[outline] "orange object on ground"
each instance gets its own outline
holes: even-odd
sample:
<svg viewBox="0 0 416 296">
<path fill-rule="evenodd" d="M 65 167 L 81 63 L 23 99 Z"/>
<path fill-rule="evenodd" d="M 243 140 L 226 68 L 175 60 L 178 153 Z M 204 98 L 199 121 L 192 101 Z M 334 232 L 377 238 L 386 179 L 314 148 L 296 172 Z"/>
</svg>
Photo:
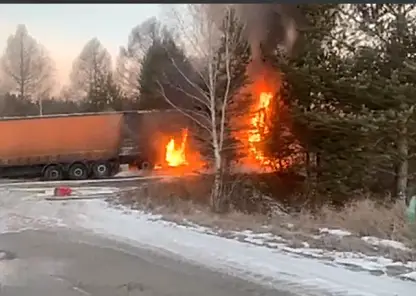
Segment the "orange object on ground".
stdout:
<svg viewBox="0 0 416 296">
<path fill-rule="evenodd" d="M 71 188 L 70 187 L 62 186 L 60 187 L 56 187 L 54 190 L 54 196 L 64 197 L 65 196 L 70 196 L 72 193 L 73 192 Z"/>
</svg>

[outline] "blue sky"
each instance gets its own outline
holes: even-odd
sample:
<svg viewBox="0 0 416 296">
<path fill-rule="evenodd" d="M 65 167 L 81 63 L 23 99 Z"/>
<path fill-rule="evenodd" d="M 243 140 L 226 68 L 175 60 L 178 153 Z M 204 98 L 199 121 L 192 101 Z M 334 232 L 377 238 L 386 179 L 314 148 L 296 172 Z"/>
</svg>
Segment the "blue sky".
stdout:
<svg viewBox="0 0 416 296">
<path fill-rule="evenodd" d="M 34 37 L 48 49 L 56 63 L 59 80 L 64 84 L 72 64 L 73 59 L 78 55 L 85 43 L 93 37 L 97 37 L 115 58 L 120 46 L 126 45 L 130 31 L 134 27 L 150 17 L 159 15 L 161 8 L 159 4 L 0 4 L 0 51 L 3 52 L 8 36 L 14 32 L 18 24 L 25 24 L 30 34 Z"/>
</svg>

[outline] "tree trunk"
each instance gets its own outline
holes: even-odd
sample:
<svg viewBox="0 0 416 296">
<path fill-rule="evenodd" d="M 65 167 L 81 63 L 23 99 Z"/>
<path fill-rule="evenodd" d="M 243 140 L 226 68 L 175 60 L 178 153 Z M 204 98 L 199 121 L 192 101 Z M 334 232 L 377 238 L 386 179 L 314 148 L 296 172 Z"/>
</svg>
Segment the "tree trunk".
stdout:
<svg viewBox="0 0 416 296">
<path fill-rule="evenodd" d="M 218 146 L 218 141 L 214 140 L 214 153 L 215 163 L 214 180 L 211 191 L 211 195 L 210 199 L 212 211 L 216 213 L 221 213 L 225 211 L 225 207 L 224 196 L 222 190 L 223 175 L 222 172 L 222 160 L 220 150 Z"/>
<path fill-rule="evenodd" d="M 20 37 L 20 69 L 19 85 L 20 97 L 21 99 L 25 99 L 25 81 L 26 77 L 25 72 L 25 68 L 24 51 L 24 44 L 23 39 L 24 38 Z"/>
<path fill-rule="evenodd" d="M 42 116 L 43 116 L 43 102 L 42 98 L 39 98 L 39 115 Z"/>
<path fill-rule="evenodd" d="M 397 141 L 397 149 L 398 157 L 399 161 L 397 166 L 396 187 L 396 198 L 404 199 L 406 196 L 408 181 L 408 148 L 407 129 L 406 122 L 401 122 L 400 127 L 399 133 Z"/>
<path fill-rule="evenodd" d="M 211 208 L 214 213 L 222 213 L 225 211 L 223 198 L 222 185 L 222 175 L 221 171 L 215 171 L 214 178 L 214 180 L 211 192 Z"/>
<path fill-rule="evenodd" d="M 307 189 L 306 195 L 308 199 L 314 197 L 316 194 L 316 190 L 318 183 L 318 176 L 317 172 L 318 164 L 318 154 L 316 153 L 307 151 L 305 156 L 306 168 L 306 191 Z"/>
</svg>

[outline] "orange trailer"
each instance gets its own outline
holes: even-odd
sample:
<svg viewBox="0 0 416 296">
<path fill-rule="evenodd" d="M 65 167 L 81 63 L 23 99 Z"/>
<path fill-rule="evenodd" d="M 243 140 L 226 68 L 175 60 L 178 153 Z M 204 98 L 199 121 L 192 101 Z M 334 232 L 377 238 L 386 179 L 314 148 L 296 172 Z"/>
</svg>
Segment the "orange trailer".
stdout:
<svg viewBox="0 0 416 296">
<path fill-rule="evenodd" d="M 31 177 L 40 176 L 47 180 L 72 179 L 78 180 L 90 178 L 103 178 L 111 176 L 118 172 L 120 164 L 131 163 L 143 165 L 144 161 L 148 167 L 152 160 L 147 160 L 145 155 L 141 155 L 138 151 L 138 144 L 135 135 L 137 127 L 129 126 L 127 118 L 141 116 L 140 112 L 111 112 L 107 113 L 92 113 L 35 117 L 26 117 L 4 118 L 0 120 L 0 177 Z"/>
<path fill-rule="evenodd" d="M 0 148 L 0 165 L 14 166 L 23 164 L 28 165 L 35 165 L 47 163 L 64 162 L 71 162 L 86 159 L 94 160 L 105 158 L 112 158 L 117 155 L 119 144 L 121 140 L 121 135 L 120 130 L 123 116 L 120 112 L 119 114 L 107 114 L 89 115 L 44 117 L 21 119 L 0 120 L 0 127 L 1 143 Z"/>
<path fill-rule="evenodd" d="M 90 178 L 104 178 L 112 176 L 119 171 L 120 164 L 130 164 L 143 169 L 151 169 L 163 156 L 158 154 L 163 153 L 162 135 L 169 134 L 185 126 L 183 115 L 171 110 L 163 111 L 137 111 L 117 112 L 85 113 L 79 114 L 5 118 L 0 119 L 0 177 L 36 177 L 40 176 L 48 180 L 72 179 L 79 180 Z"/>
</svg>

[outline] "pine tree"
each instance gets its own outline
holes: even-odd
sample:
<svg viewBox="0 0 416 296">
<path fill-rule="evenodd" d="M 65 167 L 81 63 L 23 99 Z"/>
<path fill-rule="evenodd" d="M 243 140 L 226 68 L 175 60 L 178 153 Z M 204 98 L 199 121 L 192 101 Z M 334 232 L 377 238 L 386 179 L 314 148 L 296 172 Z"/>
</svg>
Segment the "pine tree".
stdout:
<svg viewBox="0 0 416 296">
<path fill-rule="evenodd" d="M 115 111 L 120 111 L 125 110 L 129 108 L 129 101 L 127 100 L 117 84 L 114 82 L 113 77 L 111 73 L 97 76 L 96 81 L 93 88 L 91 88 L 88 94 L 84 104 L 86 111 L 90 112 Z"/>
<path fill-rule="evenodd" d="M 123 92 L 120 87 L 114 80 L 113 76 L 111 73 L 107 75 L 106 80 L 107 104 L 112 110 L 119 111 L 128 110 L 132 108 L 132 103 Z"/>
<path fill-rule="evenodd" d="M 168 103 L 159 95 L 157 81 L 163 79 L 163 74 L 164 68 L 168 62 L 165 58 L 165 50 L 162 46 L 158 41 L 154 41 L 154 42 L 149 48 L 146 53 L 142 63 L 142 67 L 139 78 L 140 91 L 139 100 L 139 109 L 164 109 L 169 108 Z"/>
<path fill-rule="evenodd" d="M 279 52 L 273 57 L 267 56 L 275 61 L 276 70 L 282 73 L 283 84 L 280 91 L 281 99 L 277 104 L 285 103 L 289 114 L 281 117 L 277 114 L 273 123 L 270 145 L 271 153 L 277 156 L 281 155 L 285 156 L 299 152 L 292 149 L 291 142 L 296 139 L 304 152 L 304 161 L 308 184 L 313 186 L 314 190 L 309 186 L 307 190 L 309 195 L 315 190 L 319 190 L 323 196 L 336 192 L 349 193 L 350 186 L 357 178 L 351 176 L 357 162 L 351 163 L 351 159 L 362 159 L 353 153 L 361 148 L 355 144 L 360 142 L 361 133 L 353 131 L 359 129 L 351 118 L 345 115 L 349 107 L 349 103 L 345 101 L 352 91 L 350 85 L 343 82 L 344 76 L 348 71 L 350 66 L 348 60 L 338 54 L 338 44 L 334 42 L 334 30 L 339 13 L 339 6 L 330 4 L 306 4 L 299 7 L 310 23 L 305 28 L 301 28 L 301 47 L 296 56 L 289 58 L 283 57 Z M 290 133 L 283 134 L 282 127 L 290 127 Z M 289 124 L 283 121 L 285 116 L 290 116 Z M 282 108 L 278 104 L 275 109 Z"/>
<path fill-rule="evenodd" d="M 362 45 L 356 55 L 355 73 L 360 77 L 357 84 L 360 90 L 357 100 L 367 106 L 373 113 L 379 131 L 373 141 L 378 144 L 373 151 L 374 156 L 382 160 L 373 168 L 377 173 L 387 175 L 394 196 L 403 198 L 406 193 L 408 181 L 412 179 L 413 168 L 409 167 L 414 161 L 413 155 L 416 147 L 413 139 L 416 132 L 416 125 L 414 112 L 416 84 L 416 70 L 407 66 L 415 61 L 414 55 L 416 43 L 415 39 L 416 29 L 415 18 L 413 14 L 414 4 L 361 4 L 350 7 L 351 12 L 358 23 L 360 31 L 374 40 L 372 46 Z"/>
<path fill-rule="evenodd" d="M 170 34 L 166 33 L 162 39 L 154 39 L 146 53 L 142 63 L 142 67 L 139 78 L 140 92 L 138 105 L 140 109 L 173 109 L 172 103 L 177 107 L 182 107 L 187 104 L 184 101 L 187 96 L 187 92 L 191 91 L 192 87 L 184 77 L 193 80 L 195 75 L 193 68 L 182 50 L 178 47 Z M 171 103 L 167 102 L 160 92 L 162 87 L 164 92 Z"/>
<path fill-rule="evenodd" d="M 414 116 L 415 69 L 408 66 L 413 63 L 415 27 L 411 13 L 412 6 L 399 4 L 362 4 L 342 6 L 334 10 L 331 6 L 325 5 L 329 10 L 317 9 L 320 5 L 305 5 L 304 8 L 312 9 L 307 14 L 314 30 L 304 31 L 303 52 L 295 58 L 284 62 L 280 58 L 276 64 L 279 70 L 283 72 L 286 84 L 284 97 L 288 100 L 294 125 L 293 130 L 306 153 L 307 173 L 314 175 L 315 189 L 328 196 L 344 198 L 354 196 L 357 190 L 362 191 L 382 192 L 388 189 L 395 196 L 404 195 L 409 177 L 408 168 L 411 164 L 414 146 L 413 136 L 416 131 Z M 345 23 L 353 24 L 354 30 L 334 26 L 333 20 L 340 17 L 344 18 Z"/>
</svg>

